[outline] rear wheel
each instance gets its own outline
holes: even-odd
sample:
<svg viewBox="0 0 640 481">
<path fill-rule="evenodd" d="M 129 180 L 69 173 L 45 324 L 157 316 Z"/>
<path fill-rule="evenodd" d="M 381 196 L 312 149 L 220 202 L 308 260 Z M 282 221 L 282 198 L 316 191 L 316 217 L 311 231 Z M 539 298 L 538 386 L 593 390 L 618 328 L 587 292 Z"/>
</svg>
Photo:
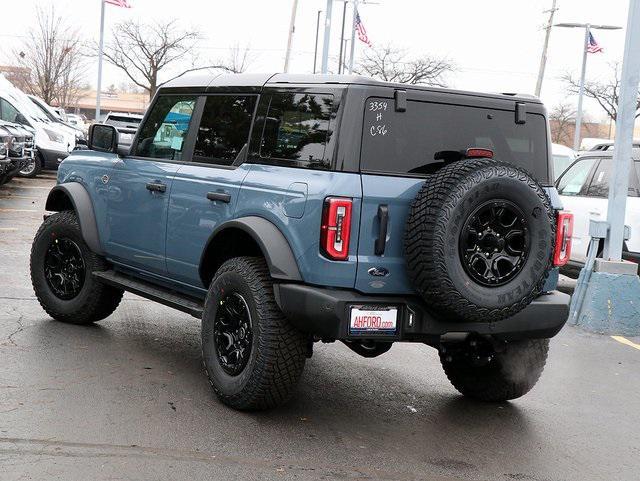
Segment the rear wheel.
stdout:
<svg viewBox="0 0 640 481">
<path fill-rule="evenodd" d="M 209 288 L 202 320 L 202 348 L 204 365 L 211 384 L 217 396 L 226 404 L 234 408 L 244 410 L 256 410 L 272 408 L 285 402 L 290 398 L 301 375 L 306 358 L 307 344 L 304 335 L 290 324 L 276 304 L 273 291 L 273 285 L 266 262 L 262 258 L 248 257 L 238 257 L 225 262 L 216 273 Z"/>
<path fill-rule="evenodd" d="M 515 399 L 529 392 L 537 382 L 545 366 L 549 343 L 549 339 L 537 339 L 510 342 L 501 347 L 497 353 L 487 341 L 479 340 L 460 346 L 454 345 L 440 349 L 440 359 L 445 372 L 452 385 L 464 396 L 484 401 L 500 402 Z"/>
<path fill-rule="evenodd" d="M 37 299 L 45 311 L 53 318 L 60 321 L 75 324 L 89 324 L 103 319 L 111 314 L 116 308 L 121 300 L 123 294 L 122 290 L 100 283 L 91 273 L 109 269 L 104 259 L 90 250 L 84 241 L 76 215 L 71 211 L 65 211 L 48 216 L 37 232 L 32 245 L 30 265 L 32 283 Z"/>
</svg>

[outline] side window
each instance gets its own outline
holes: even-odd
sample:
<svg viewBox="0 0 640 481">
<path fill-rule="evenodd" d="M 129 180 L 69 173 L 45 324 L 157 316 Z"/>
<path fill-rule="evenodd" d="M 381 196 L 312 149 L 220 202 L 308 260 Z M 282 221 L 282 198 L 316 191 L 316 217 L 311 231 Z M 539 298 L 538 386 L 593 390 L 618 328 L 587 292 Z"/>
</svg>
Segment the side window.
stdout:
<svg viewBox="0 0 640 481">
<path fill-rule="evenodd" d="M 260 157 L 297 161 L 301 161 L 321 167 L 327 167 L 328 163 L 324 159 L 325 149 L 332 133 L 330 129 L 333 103 L 333 95 L 322 94 L 278 93 L 272 95 L 265 118 L 263 134 L 260 146 Z"/>
<path fill-rule="evenodd" d="M 158 98 L 140 132 L 134 155 L 162 159 L 181 160 L 183 145 L 189 126 L 197 98 L 197 96 L 183 96 L 167 95 Z"/>
<path fill-rule="evenodd" d="M 586 190 L 585 185 L 590 173 L 598 158 L 589 158 L 580 160 L 575 163 L 564 173 L 560 179 L 557 187 L 559 194 L 569 196 L 584 195 Z"/>
<path fill-rule="evenodd" d="M 18 119 L 18 115 L 19 113 L 17 109 L 10 103 L 4 99 L 0 97 L 0 118 L 4 121 L 15 123 Z"/>
<path fill-rule="evenodd" d="M 222 165 L 231 165 L 247 143 L 257 96 L 214 95 L 207 97 L 197 135 L 193 157 L 193 161 L 197 162 Z"/>
<path fill-rule="evenodd" d="M 596 197 L 607 198 L 609 193 L 609 187 L 611 179 L 612 169 L 613 164 L 612 159 L 608 158 L 606 159 L 602 159 L 597 168 L 588 190 L 587 196 Z M 628 196 L 635 197 L 640 196 L 638 185 L 638 180 L 636 170 L 632 168 L 629 172 L 629 177 Z M 632 163 L 638 165 L 635 161 Z"/>
</svg>

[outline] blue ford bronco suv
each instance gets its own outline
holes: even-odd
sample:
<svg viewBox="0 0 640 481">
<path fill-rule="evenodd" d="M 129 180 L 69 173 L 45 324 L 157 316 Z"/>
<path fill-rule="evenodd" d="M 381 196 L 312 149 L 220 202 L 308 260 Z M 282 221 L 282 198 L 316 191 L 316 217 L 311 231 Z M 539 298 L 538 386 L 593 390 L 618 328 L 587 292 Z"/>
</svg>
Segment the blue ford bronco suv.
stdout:
<svg viewBox="0 0 640 481">
<path fill-rule="evenodd" d="M 396 342 L 421 342 L 438 349 L 446 376 L 463 395 L 491 402 L 521 397 L 536 384 L 546 361 L 549 339 L 559 332 L 567 319 L 569 297 L 555 290 L 558 269 L 569 257 L 572 216 L 562 211 L 553 182 L 546 108 L 535 98 L 508 94 L 484 94 L 380 82 L 356 76 L 242 75 L 178 77 L 158 90 L 129 149 L 118 148 L 118 134 L 114 126 L 94 124 L 89 135 L 89 150 L 72 153 L 59 167 L 57 183 L 47 198 L 45 219 L 34 239 L 31 255 L 31 275 L 36 296 L 49 316 L 64 322 L 87 325 L 111 315 L 126 290 L 201 318 L 204 367 L 214 391 L 223 402 L 237 409 L 267 409 L 285 402 L 292 393 L 315 342 L 341 341 L 363 357 L 383 355 Z"/>
</svg>

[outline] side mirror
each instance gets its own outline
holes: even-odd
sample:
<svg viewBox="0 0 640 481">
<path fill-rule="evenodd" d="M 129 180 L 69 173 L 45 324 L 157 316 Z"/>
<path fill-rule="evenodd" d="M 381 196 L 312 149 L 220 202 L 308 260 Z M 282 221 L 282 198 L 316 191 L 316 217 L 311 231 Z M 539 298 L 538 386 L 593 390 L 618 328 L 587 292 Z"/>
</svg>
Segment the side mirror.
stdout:
<svg viewBox="0 0 640 481">
<path fill-rule="evenodd" d="M 113 126 L 104 124 L 94 124 L 90 126 L 88 134 L 88 149 L 102 152 L 117 153 L 119 137 L 118 132 Z"/>
</svg>

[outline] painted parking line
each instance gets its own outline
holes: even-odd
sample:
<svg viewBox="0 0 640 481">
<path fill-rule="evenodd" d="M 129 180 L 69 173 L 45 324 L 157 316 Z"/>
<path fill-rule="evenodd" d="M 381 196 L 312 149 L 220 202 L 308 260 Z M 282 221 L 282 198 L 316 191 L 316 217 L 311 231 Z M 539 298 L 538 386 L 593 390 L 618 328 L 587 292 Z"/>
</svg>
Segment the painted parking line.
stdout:
<svg viewBox="0 0 640 481">
<path fill-rule="evenodd" d="M 4 232 L 5 231 L 17 231 L 18 229 L 19 228 L 7 227 L 0 227 L 0 231 Z"/>
<path fill-rule="evenodd" d="M 0 212 L 39 212 L 39 210 L 31 209 L 18 209 L 4 208 L 0 208 Z"/>
<path fill-rule="evenodd" d="M 640 350 L 640 344 L 635 343 L 626 338 L 622 336 L 611 336 L 613 339 L 621 343 L 629 346 L 634 348 L 638 350 Z"/>
</svg>

